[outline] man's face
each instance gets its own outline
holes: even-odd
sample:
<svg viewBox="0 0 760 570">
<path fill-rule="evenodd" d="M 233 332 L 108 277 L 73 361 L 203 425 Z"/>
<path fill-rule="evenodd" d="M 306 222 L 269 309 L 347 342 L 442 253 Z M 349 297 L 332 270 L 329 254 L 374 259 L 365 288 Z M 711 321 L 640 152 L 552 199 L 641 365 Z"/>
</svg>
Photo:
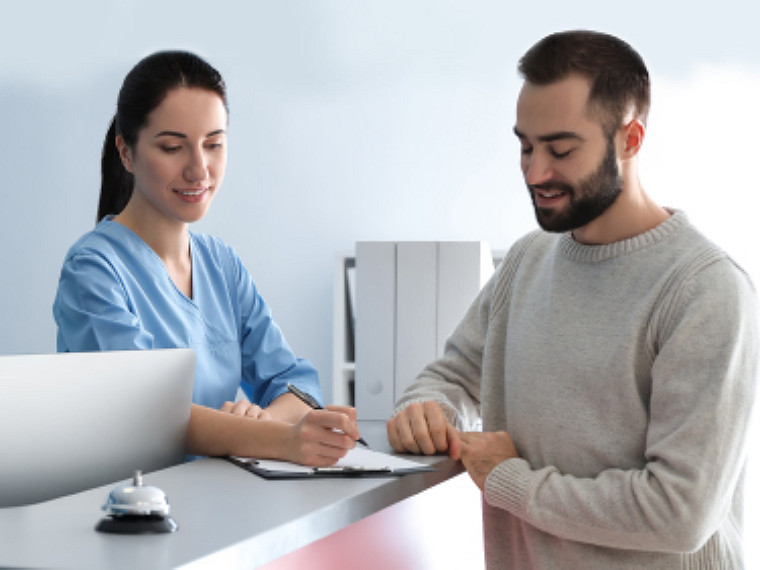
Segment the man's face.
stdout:
<svg viewBox="0 0 760 570">
<path fill-rule="evenodd" d="M 599 122 L 589 117 L 587 104 L 590 86 L 588 80 L 580 76 L 571 76 L 563 80 L 546 86 L 537 86 L 526 82 L 518 99 L 516 132 L 521 144 L 521 166 L 533 203 L 539 225 L 547 231 L 564 232 L 585 226 L 603 214 L 615 201 L 622 191 L 622 186 L 614 140 L 604 134 Z"/>
</svg>

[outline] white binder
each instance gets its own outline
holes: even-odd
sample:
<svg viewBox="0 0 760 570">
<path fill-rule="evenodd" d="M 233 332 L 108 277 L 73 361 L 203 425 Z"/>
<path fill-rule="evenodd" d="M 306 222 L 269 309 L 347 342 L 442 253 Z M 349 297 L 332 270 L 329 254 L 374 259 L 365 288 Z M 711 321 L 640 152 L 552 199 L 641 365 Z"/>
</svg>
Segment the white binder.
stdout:
<svg viewBox="0 0 760 570">
<path fill-rule="evenodd" d="M 394 388 L 394 402 L 398 399 L 426 365 L 435 359 L 438 353 L 437 319 L 438 315 L 438 245 L 434 242 L 398 242 L 396 256 L 397 275 L 395 377 Z"/>
<path fill-rule="evenodd" d="M 437 307 L 437 357 L 442 356 L 445 342 L 462 319 L 479 292 L 494 272 L 493 256 L 489 246 L 486 242 L 470 241 L 472 242 L 439 242 L 438 247 L 438 284 Z"/>
<path fill-rule="evenodd" d="M 359 418 L 371 420 L 386 420 L 392 415 L 395 403 L 426 365 L 442 355 L 446 339 L 450 336 L 494 270 L 490 249 L 485 242 L 432 242 L 358 242 L 356 250 L 355 401 Z"/>
<path fill-rule="evenodd" d="M 386 420 L 392 415 L 394 400 L 394 379 L 396 328 L 395 324 L 396 306 L 396 245 L 392 242 L 358 242 L 356 249 L 355 361 L 355 402 L 359 418 L 369 420 Z"/>
</svg>

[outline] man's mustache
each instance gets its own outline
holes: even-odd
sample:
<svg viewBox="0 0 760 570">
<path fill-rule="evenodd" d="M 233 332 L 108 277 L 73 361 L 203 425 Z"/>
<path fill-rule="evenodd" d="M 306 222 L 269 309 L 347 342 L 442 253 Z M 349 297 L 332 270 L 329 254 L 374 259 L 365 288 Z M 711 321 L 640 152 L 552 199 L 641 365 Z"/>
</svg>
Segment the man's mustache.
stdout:
<svg viewBox="0 0 760 570">
<path fill-rule="evenodd" d="M 537 184 L 528 184 L 529 190 L 534 191 L 560 191 L 571 194 L 574 193 L 574 187 L 571 185 L 563 182 L 555 181 L 548 181 L 548 182 Z"/>
</svg>

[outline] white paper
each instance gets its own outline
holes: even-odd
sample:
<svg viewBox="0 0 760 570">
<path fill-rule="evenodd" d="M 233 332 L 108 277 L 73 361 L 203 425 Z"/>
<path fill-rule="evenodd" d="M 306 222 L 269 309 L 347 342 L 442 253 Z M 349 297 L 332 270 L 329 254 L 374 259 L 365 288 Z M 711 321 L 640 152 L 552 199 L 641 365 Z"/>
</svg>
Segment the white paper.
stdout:
<svg viewBox="0 0 760 570">
<path fill-rule="evenodd" d="M 330 468 L 346 468 L 362 470 L 389 470 L 396 473 L 401 473 L 408 471 L 428 470 L 429 466 L 423 463 L 385 453 L 362 448 L 357 446 L 348 452 L 346 456 Z M 255 463 L 256 466 L 266 470 L 293 473 L 301 473 L 308 474 L 313 472 L 315 468 L 285 461 L 275 460 L 261 460 L 236 457 L 235 459 L 242 462 Z"/>
</svg>

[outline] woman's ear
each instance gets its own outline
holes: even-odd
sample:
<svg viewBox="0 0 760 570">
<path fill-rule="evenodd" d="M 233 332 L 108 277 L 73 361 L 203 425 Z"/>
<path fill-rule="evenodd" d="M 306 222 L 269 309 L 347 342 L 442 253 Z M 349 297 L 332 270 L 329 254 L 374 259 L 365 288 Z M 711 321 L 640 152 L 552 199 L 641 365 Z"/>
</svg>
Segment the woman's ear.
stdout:
<svg viewBox="0 0 760 570">
<path fill-rule="evenodd" d="M 639 151 L 643 143 L 645 134 L 645 128 L 642 122 L 638 119 L 634 118 L 622 127 L 622 137 L 621 158 L 626 159 L 633 158 Z"/>
<path fill-rule="evenodd" d="M 131 155 L 132 153 L 130 148 L 124 140 L 121 134 L 115 137 L 115 143 L 117 147 L 119 156 L 124 167 L 129 173 L 133 173 L 132 166 L 132 159 Z"/>
</svg>

